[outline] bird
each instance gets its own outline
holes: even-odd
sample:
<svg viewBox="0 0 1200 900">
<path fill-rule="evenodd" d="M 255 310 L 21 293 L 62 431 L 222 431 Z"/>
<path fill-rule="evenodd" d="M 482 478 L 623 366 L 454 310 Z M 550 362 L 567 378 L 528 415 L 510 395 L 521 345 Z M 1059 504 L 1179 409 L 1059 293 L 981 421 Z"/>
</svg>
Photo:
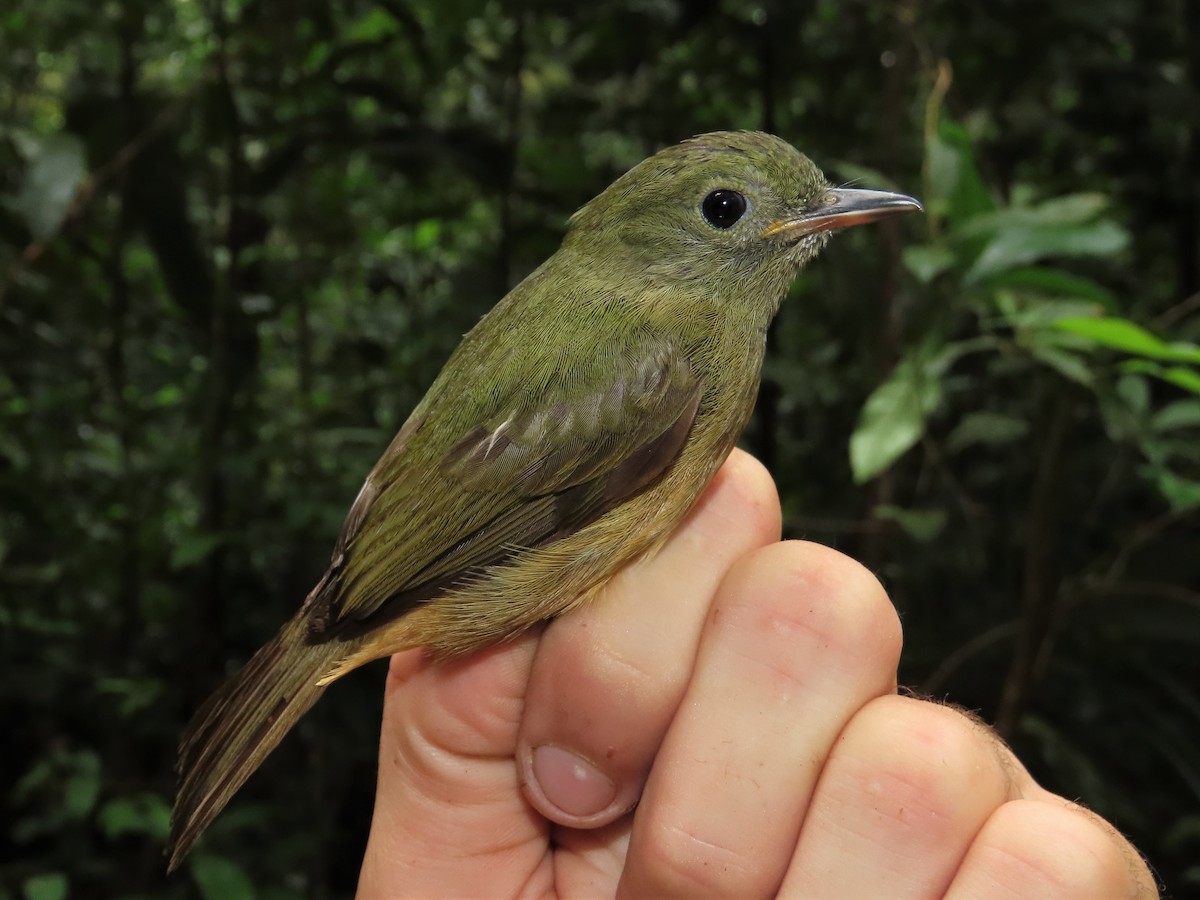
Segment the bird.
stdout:
<svg viewBox="0 0 1200 900">
<path fill-rule="evenodd" d="M 435 660 L 453 660 L 510 639 L 597 596 L 620 569 L 656 551 L 677 527 L 732 450 L 755 406 L 768 329 L 792 281 L 837 230 L 922 208 L 905 194 L 832 185 L 813 162 L 783 139 L 762 132 L 728 131 L 697 135 L 642 160 L 570 217 L 560 248 L 515 287 L 468 332 L 367 476 L 336 538 L 328 567 L 290 621 L 199 708 L 182 736 L 177 765 L 179 783 L 167 848 L 168 870 L 176 869 L 199 836 L 331 682 L 364 664 L 406 649 L 423 648 Z"/>
</svg>

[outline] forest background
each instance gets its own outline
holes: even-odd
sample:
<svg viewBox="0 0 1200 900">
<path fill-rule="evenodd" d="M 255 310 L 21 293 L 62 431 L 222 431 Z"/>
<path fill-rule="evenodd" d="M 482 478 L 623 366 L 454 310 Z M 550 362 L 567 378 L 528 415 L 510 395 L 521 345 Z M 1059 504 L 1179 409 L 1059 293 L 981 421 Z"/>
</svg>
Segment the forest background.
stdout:
<svg viewBox="0 0 1200 900">
<path fill-rule="evenodd" d="M 352 893 L 371 807 L 383 670 L 373 666 L 337 688 L 238 797 L 176 879 L 164 880 L 162 855 L 179 731 L 200 700 L 295 608 L 316 579 L 360 481 L 465 330 L 559 242 L 568 215 L 630 165 L 662 146 L 707 129 L 754 128 L 777 132 L 809 153 L 834 180 L 914 193 L 929 211 L 840 236 L 794 288 L 772 333 L 761 399 L 744 442 L 776 476 L 788 534 L 837 546 L 877 571 L 901 611 L 907 636 L 900 682 L 969 707 L 993 722 L 1045 784 L 1108 817 L 1146 853 L 1172 896 L 1200 896 L 1200 54 L 1200 4 L 1186 0 L 1009 0 L 985 5 L 929 0 L 596 0 L 590 3 L 443 0 L 21 0 L 0 10 L 0 661 L 0 900 L 88 897 L 323 898 Z"/>
</svg>

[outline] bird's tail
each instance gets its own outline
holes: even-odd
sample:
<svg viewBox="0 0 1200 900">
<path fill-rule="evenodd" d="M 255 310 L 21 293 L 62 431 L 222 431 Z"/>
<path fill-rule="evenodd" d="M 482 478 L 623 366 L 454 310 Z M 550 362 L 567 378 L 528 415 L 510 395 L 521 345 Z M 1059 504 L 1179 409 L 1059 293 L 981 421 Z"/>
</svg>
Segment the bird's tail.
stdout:
<svg viewBox="0 0 1200 900">
<path fill-rule="evenodd" d="M 299 616 L 289 622 L 198 710 L 185 732 L 180 746 L 177 769 L 180 778 L 171 824 L 168 871 L 175 869 L 201 834 L 240 787 L 326 689 L 317 682 L 332 666 L 340 654 L 337 644 L 308 644 L 306 620 Z"/>
</svg>

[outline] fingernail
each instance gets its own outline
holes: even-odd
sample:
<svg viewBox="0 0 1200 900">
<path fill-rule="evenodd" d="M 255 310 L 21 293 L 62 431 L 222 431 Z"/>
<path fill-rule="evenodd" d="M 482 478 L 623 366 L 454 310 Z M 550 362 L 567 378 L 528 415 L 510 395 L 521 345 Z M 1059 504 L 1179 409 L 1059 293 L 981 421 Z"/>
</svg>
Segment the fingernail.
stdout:
<svg viewBox="0 0 1200 900">
<path fill-rule="evenodd" d="M 615 799 L 616 789 L 612 781 L 585 759 L 554 745 L 542 745 L 532 751 L 532 773 L 537 782 L 537 786 L 545 799 L 569 815 L 583 817 L 599 813 L 608 807 Z"/>
</svg>

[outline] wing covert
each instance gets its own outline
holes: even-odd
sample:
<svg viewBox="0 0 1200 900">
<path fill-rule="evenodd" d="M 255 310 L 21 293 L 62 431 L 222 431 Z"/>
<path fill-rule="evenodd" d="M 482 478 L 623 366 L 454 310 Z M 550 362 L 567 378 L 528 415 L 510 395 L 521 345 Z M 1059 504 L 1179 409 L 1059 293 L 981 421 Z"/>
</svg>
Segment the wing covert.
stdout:
<svg viewBox="0 0 1200 900">
<path fill-rule="evenodd" d="M 379 613 L 397 614 L 483 567 L 501 562 L 519 548 L 539 546 L 581 528 L 652 483 L 681 451 L 697 412 L 702 387 L 687 358 L 667 340 L 647 338 L 626 348 L 620 356 L 571 374 L 555 389 L 530 397 L 517 390 L 496 406 L 498 411 L 454 441 L 423 471 L 406 471 L 402 442 L 390 463 L 387 454 L 368 479 L 369 506 L 354 509 L 355 529 L 340 542 L 341 570 L 328 573 L 320 588 L 326 596 L 311 618 L 314 637 L 323 638 Z M 388 520 L 405 514 L 405 505 L 412 509 L 397 531 L 387 527 Z M 425 426 L 439 413 L 434 407 L 426 412 Z"/>
</svg>

